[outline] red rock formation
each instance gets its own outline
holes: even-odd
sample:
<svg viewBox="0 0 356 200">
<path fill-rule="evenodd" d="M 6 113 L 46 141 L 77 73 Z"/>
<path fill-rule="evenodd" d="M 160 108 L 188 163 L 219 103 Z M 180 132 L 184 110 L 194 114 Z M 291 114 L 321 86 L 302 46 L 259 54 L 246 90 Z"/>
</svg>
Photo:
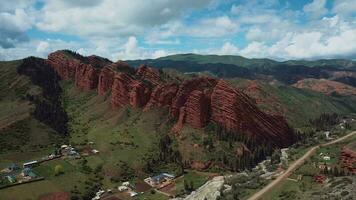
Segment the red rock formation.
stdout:
<svg viewBox="0 0 356 200">
<path fill-rule="evenodd" d="M 130 104 L 131 106 L 136 108 L 145 106 L 149 99 L 151 93 L 151 89 L 148 87 L 144 85 L 145 84 L 139 81 L 135 81 L 130 84 L 130 89 L 131 89 L 129 94 L 130 98 Z"/>
<path fill-rule="evenodd" d="M 101 68 L 112 63 L 111 61 L 105 58 L 99 57 L 101 56 L 91 55 L 86 58 L 88 63 L 95 67 L 96 68 Z"/>
<path fill-rule="evenodd" d="M 47 62 L 51 65 L 58 74 L 63 80 L 67 80 L 75 77 L 76 69 L 81 63 L 79 60 L 71 59 L 63 53 L 59 51 L 49 54 Z"/>
<path fill-rule="evenodd" d="M 98 94 L 100 95 L 104 95 L 107 91 L 111 89 L 112 85 L 113 85 L 115 72 L 113 70 L 110 66 L 106 66 L 108 67 L 104 67 L 101 71 L 98 79 Z"/>
<path fill-rule="evenodd" d="M 267 141 L 271 141 L 277 146 L 286 146 L 290 144 L 294 141 L 294 135 L 284 119 L 282 117 L 269 115 L 259 110 L 256 105 L 247 95 L 231 86 L 224 81 L 206 77 L 201 77 L 188 80 L 181 83 L 169 82 L 171 80 L 163 79 L 160 71 L 144 65 L 135 70 L 123 62 L 112 63 L 102 58 L 93 56 L 87 57 L 83 57 L 72 52 L 56 52 L 49 55 L 48 62 L 63 79 L 67 79 L 74 78 L 76 87 L 85 90 L 91 90 L 96 88 L 101 96 L 111 89 L 111 103 L 114 108 L 119 108 L 128 105 L 146 110 L 156 107 L 168 107 L 170 115 L 178 121 L 171 130 L 178 133 L 185 123 L 194 128 L 203 128 L 208 122 L 212 121 L 225 128 L 233 132 L 248 134 L 254 137 L 258 137 L 260 142 Z"/>
<path fill-rule="evenodd" d="M 273 143 L 278 146 L 286 146 L 292 144 L 295 139 L 291 130 L 285 120 L 280 117 L 267 115 L 267 114 L 260 111 L 250 98 L 243 93 L 230 86 L 224 81 L 220 80 L 214 89 L 211 98 L 211 120 L 231 131 L 243 132 L 253 137 L 258 137 L 260 142 L 267 141 L 273 138 L 272 144 Z"/>
<path fill-rule="evenodd" d="M 149 67 L 146 65 L 141 65 L 137 70 L 136 75 L 140 77 L 143 80 L 149 81 L 151 83 L 155 85 L 161 84 L 164 81 L 161 78 L 159 70 L 151 67 Z"/>
<path fill-rule="evenodd" d="M 115 75 L 114 80 L 112 87 L 112 96 L 111 103 L 113 107 L 117 107 L 118 108 L 126 105 L 130 105 L 135 108 L 142 107 L 148 102 L 150 95 L 150 89 L 147 87 L 141 82 L 136 80 L 128 74 L 119 72 Z"/>
<path fill-rule="evenodd" d="M 210 107 L 210 96 L 206 94 L 203 91 L 195 90 L 191 92 L 185 104 L 186 110 L 186 117 L 185 122 L 191 126 L 195 128 L 203 128 L 206 124 L 209 119 Z"/>
<path fill-rule="evenodd" d="M 168 83 L 170 84 L 165 84 L 159 85 L 153 89 L 150 99 L 145 108 L 145 110 L 152 109 L 150 108 L 157 107 L 161 107 L 170 106 L 172 103 L 173 98 L 175 97 L 178 90 L 178 85 L 175 83 Z"/>
<path fill-rule="evenodd" d="M 109 90 L 111 89 L 114 81 L 115 72 L 121 72 L 125 73 L 132 74 L 134 73 L 134 69 L 131 68 L 127 63 L 120 61 L 116 62 L 106 66 L 101 70 L 99 77 L 98 90 L 99 95 L 103 95 L 104 94 Z"/>
<path fill-rule="evenodd" d="M 98 79 L 100 71 L 99 69 L 95 69 L 92 65 L 81 64 L 76 67 L 75 80 L 75 84 L 77 88 L 84 90 L 89 90 L 96 89 L 98 85 Z"/>
<path fill-rule="evenodd" d="M 174 133 L 178 133 L 182 128 L 186 120 L 186 109 L 184 106 L 180 108 L 178 121 L 177 122 L 173 127 L 171 131 Z"/>
<path fill-rule="evenodd" d="M 340 163 L 343 168 L 348 169 L 346 170 L 353 174 L 356 174 L 356 151 L 354 151 L 347 147 L 344 147 L 341 152 Z"/>
<path fill-rule="evenodd" d="M 197 78 L 185 81 L 180 85 L 175 98 L 174 98 L 172 103 L 170 112 L 173 117 L 178 117 L 179 115 L 179 111 L 180 107 L 184 106 L 191 92 L 195 90 L 204 90 L 213 88 L 217 82 L 217 80 L 212 78 L 205 77 L 203 78 Z"/>
</svg>

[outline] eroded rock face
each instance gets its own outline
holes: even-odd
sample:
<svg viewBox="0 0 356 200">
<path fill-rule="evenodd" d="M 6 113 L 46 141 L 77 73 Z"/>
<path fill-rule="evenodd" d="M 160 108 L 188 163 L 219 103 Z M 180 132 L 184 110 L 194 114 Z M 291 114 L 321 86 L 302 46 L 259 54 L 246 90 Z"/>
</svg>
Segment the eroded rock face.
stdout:
<svg viewBox="0 0 356 200">
<path fill-rule="evenodd" d="M 148 81 L 154 85 L 157 85 L 163 83 L 163 79 L 162 81 L 161 76 L 159 70 L 151 67 L 149 67 L 146 65 L 141 65 L 137 70 L 136 75 L 142 79 Z"/>
<path fill-rule="evenodd" d="M 212 78 L 205 77 L 203 78 L 197 78 L 185 81 L 180 85 L 175 98 L 174 98 L 172 103 L 170 112 L 173 117 L 178 117 L 179 115 L 179 110 L 186 102 L 191 93 L 195 90 L 199 90 L 201 91 L 210 89 L 214 87 L 217 82 L 217 80 Z"/>
<path fill-rule="evenodd" d="M 76 69 L 81 63 L 80 61 L 74 59 L 70 59 L 64 54 L 60 52 L 55 52 L 50 54 L 49 53 L 47 61 L 53 68 L 63 80 L 67 80 L 75 77 Z"/>
<path fill-rule="evenodd" d="M 154 107 L 163 107 L 170 106 L 172 103 L 173 98 L 175 97 L 178 90 L 178 85 L 175 83 L 170 83 L 168 84 L 164 84 L 156 86 L 153 90 L 150 97 L 149 101 L 146 106 L 145 109 L 146 110 L 150 109 Z"/>
<path fill-rule="evenodd" d="M 185 104 L 186 110 L 186 117 L 185 122 L 191 125 L 192 127 L 197 128 L 204 128 L 209 119 L 210 109 L 210 95 L 204 93 L 204 91 L 194 90 L 195 91 L 191 92 Z"/>
<path fill-rule="evenodd" d="M 76 67 L 75 80 L 75 84 L 77 88 L 88 91 L 89 90 L 96 89 L 98 86 L 98 82 L 100 70 L 99 69 L 95 69 L 92 65 L 89 65 L 83 64 L 82 63 Z"/>
<path fill-rule="evenodd" d="M 114 80 L 112 87 L 112 96 L 111 103 L 113 107 L 118 108 L 119 108 L 126 105 L 131 105 L 131 106 L 136 108 L 143 107 L 148 101 L 150 96 L 151 90 L 141 82 L 137 80 L 136 80 L 131 76 L 125 73 L 120 72 L 115 75 Z"/>
<path fill-rule="evenodd" d="M 83 57 L 74 53 L 62 52 L 56 52 L 49 55 L 47 62 L 52 66 L 62 79 L 69 79 L 74 78 L 76 87 L 83 90 L 92 90 L 97 88 L 98 94 L 102 95 L 111 90 L 111 104 L 113 108 L 120 108 L 124 106 L 129 105 L 135 108 L 144 108 L 144 111 L 155 107 L 160 108 L 168 108 L 171 117 L 178 121 L 171 130 L 178 133 L 185 123 L 194 128 L 202 128 L 212 121 L 232 132 L 243 133 L 258 138 L 261 142 L 266 141 L 271 141 L 277 146 L 283 147 L 292 144 L 295 138 L 293 133 L 286 122 L 283 117 L 270 115 L 267 114 L 258 109 L 254 101 L 241 91 L 229 85 L 225 81 L 207 77 L 200 77 L 182 81 L 165 78 L 159 70 L 143 65 L 136 70 L 125 63 L 120 61 L 113 63 L 100 57 L 91 56 L 89 57 Z"/>
<path fill-rule="evenodd" d="M 107 91 L 111 89 L 114 81 L 114 77 L 115 73 L 111 67 L 109 66 L 107 66 L 102 69 L 99 75 L 98 82 L 98 94 L 100 95 L 104 95 Z"/>
<path fill-rule="evenodd" d="M 293 132 L 289 127 L 286 121 L 281 117 L 268 115 L 259 110 L 249 97 L 243 93 L 230 86 L 224 81 L 220 80 L 214 89 L 211 95 L 211 120 L 231 131 L 243 132 L 253 137 L 258 138 L 262 141 L 267 141 L 273 138 L 272 143 L 278 146 L 286 146 L 292 144 L 295 139 Z"/>
</svg>

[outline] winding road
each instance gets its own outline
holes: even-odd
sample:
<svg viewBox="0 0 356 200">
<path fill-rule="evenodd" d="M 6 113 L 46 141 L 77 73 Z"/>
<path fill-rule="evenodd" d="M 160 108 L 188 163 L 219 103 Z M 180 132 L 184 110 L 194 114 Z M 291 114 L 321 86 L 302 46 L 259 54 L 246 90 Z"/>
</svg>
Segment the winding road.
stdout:
<svg viewBox="0 0 356 200">
<path fill-rule="evenodd" d="M 249 200 L 256 200 L 260 199 L 268 192 L 284 180 L 289 177 L 290 174 L 305 162 L 306 159 L 313 155 L 318 148 L 331 145 L 346 139 L 356 134 L 356 130 L 344 136 L 327 143 L 314 146 L 309 150 L 300 158 L 288 167 L 288 169 L 282 174 L 275 179 L 262 189 L 247 199 Z"/>
</svg>

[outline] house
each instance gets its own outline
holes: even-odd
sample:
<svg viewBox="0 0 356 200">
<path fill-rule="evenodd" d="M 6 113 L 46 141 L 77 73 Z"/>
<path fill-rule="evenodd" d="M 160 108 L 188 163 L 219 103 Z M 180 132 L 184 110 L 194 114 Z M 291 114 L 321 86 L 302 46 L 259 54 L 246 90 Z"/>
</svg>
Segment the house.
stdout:
<svg viewBox="0 0 356 200">
<path fill-rule="evenodd" d="M 130 185 L 131 184 L 127 181 L 125 182 L 123 182 L 122 185 L 123 186 L 129 187 Z"/>
<path fill-rule="evenodd" d="M 31 168 L 25 168 L 22 173 L 22 174 L 24 177 L 28 177 L 35 178 L 36 176 L 35 172 L 34 174 Z"/>
<path fill-rule="evenodd" d="M 120 186 L 119 185 L 118 189 L 120 192 L 128 190 L 128 187 L 126 186 L 122 186 L 124 185 Z"/>
<path fill-rule="evenodd" d="M 23 163 L 23 168 L 30 168 L 38 165 L 39 164 L 38 161 L 29 161 L 31 162 Z"/>
<path fill-rule="evenodd" d="M 164 173 L 151 177 L 144 179 L 145 182 L 154 187 L 155 186 L 157 186 L 165 182 L 173 180 L 175 177 L 176 176 L 167 173 Z"/>
<path fill-rule="evenodd" d="M 17 181 L 15 176 L 11 175 L 7 176 L 6 177 L 10 183 L 15 183 Z"/>
</svg>

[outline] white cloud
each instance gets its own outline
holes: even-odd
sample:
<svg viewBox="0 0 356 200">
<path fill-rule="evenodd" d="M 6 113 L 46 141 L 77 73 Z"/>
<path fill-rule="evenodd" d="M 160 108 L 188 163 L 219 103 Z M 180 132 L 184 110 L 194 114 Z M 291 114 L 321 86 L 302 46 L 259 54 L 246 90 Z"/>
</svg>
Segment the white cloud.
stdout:
<svg viewBox="0 0 356 200">
<path fill-rule="evenodd" d="M 326 0 L 313 0 L 311 3 L 307 4 L 303 7 L 303 11 L 308 15 L 313 18 L 318 18 L 326 14 L 328 11 L 325 6 L 326 6 Z"/>
<path fill-rule="evenodd" d="M 337 14 L 346 17 L 351 15 L 355 16 L 356 12 L 356 0 L 337 0 L 333 1 L 333 6 L 332 11 Z M 354 18 L 350 18 L 353 19 L 354 21 Z"/>
<path fill-rule="evenodd" d="M 28 41 L 28 37 L 27 36 L 24 32 L 30 28 L 31 28 L 33 22 L 33 18 L 26 13 L 25 10 L 21 9 L 16 9 L 12 12 L 0 12 L 0 47 L 6 48 L 10 48 L 14 47 L 14 45 L 20 42 Z"/>
<path fill-rule="evenodd" d="M 76 51 L 85 45 L 75 42 L 68 42 L 61 40 L 56 40 L 48 39 L 46 40 L 31 40 L 28 42 L 20 43 L 15 46 L 17 47 L 11 48 L 0 48 L 0 60 L 8 60 L 21 59 L 30 56 L 35 56 L 39 57 L 46 58 L 49 53 L 59 49 L 70 49 L 74 51 Z"/>
<path fill-rule="evenodd" d="M 205 19 L 202 20 L 192 26 L 188 26 L 184 27 L 184 30 L 181 30 L 181 33 L 194 37 L 221 37 L 225 36 L 232 35 L 238 31 L 239 29 L 239 24 L 234 20 L 227 16 L 220 16 L 220 17 Z"/>
<path fill-rule="evenodd" d="M 166 56 L 169 54 L 164 50 L 158 50 L 154 51 L 151 57 L 153 58 L 157 58 Z"/>
<path fill-rule="evenodd" d="M 47 51 L 49 47 L 49 43 L 46 41 L 40 41 L 38 45 L 37 44 L 36 52 L 42 53 Z"/>
<path fill-rule="evenodd" d="M 127 41 L 114 57 L 116 58 L 112 60 L 122 60 L 139 59 L 156 58 L 168 55 L 168 54 L 169 53 L 164 50 L 151 50 L 145 49 L 139 46 L 139 43 L 136 37 L 132 36 L 130 36 Z"/>
<path fill-rule="evenodd" d="M 183 13 L 191 9 L 197 8 L 208 5 L 211 0 L 182 0 L 178 1 L 156 0 L 147 1 L 135 0 L 103 0 L 87 7 L 76 7 L 72 5 L 74 1 L 66 1 L 48 0 L 43 8 L 40 12 L 42 18 L 37 24 L 38 28 L 47 31 L 60 31 L 65 33 L 74 34 L 81 36 L 102 36 L 107 37 L 137 35 L 142 34 L 148 28 L 161 25 L 182 16 Z"/>
<path fill-rule="evenodd" d="M 217 54 L 224 55 L 233 55 L 239 53 L 239 49 L 233 44 L 229 42 L 225 42 L 221 48 L 221 49 L 217 51 Z"/>
</svg>

